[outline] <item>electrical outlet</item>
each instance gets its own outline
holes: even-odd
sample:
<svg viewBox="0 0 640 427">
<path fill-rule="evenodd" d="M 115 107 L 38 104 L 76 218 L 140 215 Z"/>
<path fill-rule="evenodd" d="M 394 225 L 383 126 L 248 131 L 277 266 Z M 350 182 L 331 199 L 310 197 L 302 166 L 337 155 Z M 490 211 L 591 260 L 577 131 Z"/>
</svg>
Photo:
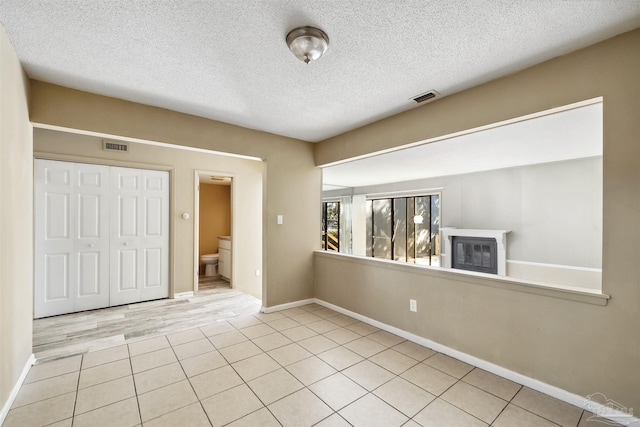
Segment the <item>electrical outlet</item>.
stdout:
<svg viewBox="0 0 640 427">
<path fill-rule="evenodd" d="M 417 300 L 411 299 L 410 300 L 410 311 L 415 312 L 417 312 Z"/>
<path fill-rule="evenodd" d="M 260 271 L 261 270 L 257 269 L 255 271 L 255 276 L 258 277 L 260 276 Z"/>
<path fill-rule="evenodd" d="M 283 223 L 283 215 L 277 215 L 277 223 L 278 225 L 282 225 Z"/>
</svg>

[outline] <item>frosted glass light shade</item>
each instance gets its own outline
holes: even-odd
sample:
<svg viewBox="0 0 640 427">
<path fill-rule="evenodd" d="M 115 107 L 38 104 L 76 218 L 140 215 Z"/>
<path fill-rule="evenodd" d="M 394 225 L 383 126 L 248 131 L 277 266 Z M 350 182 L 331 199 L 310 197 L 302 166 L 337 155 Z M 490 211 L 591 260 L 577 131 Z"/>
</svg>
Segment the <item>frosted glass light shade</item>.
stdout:
<svg viewBox="0 0 640 427">
<path fill-rule="evenodd" d="M 329 40 L 327 35 L 322 30 L 312 27 L 305 26 L 307 27 L 300 27 L 290 31 L 286 38 L 287 45 L 296 57 L 307 64 L 321 57 L 328 47 Z"/>
</svg>

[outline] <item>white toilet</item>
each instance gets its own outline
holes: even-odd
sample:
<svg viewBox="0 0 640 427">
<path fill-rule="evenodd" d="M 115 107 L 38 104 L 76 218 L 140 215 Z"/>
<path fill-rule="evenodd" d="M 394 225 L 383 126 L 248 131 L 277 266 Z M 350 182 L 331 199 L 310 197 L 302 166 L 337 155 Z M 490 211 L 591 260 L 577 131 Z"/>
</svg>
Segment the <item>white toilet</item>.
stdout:
<svg viewBox="0 0 640 427">
<path fill-rule="evenodd" d="M 217 253 L 215 254 L 210 254 L 202 255 L 200 259 L 201 263 L 205 264 L 205 276 L 214 276 L 218 274 L 218 260 L 219 254 Z"/>
</svg>

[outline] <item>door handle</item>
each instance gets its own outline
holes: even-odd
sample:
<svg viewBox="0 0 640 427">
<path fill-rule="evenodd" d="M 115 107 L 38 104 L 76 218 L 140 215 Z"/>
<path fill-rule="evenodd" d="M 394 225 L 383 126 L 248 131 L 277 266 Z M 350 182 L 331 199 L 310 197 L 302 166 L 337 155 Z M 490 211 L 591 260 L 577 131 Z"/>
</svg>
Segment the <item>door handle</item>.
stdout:
<svg viewBox="0 0 640 427">
<path fill-rule="evenodd" d="M 124 246 L 128 246 L 128 242 L 124 242 L 123 244 Z"/>
<path fill-rule="evenodd" d="M 95 244 L 89 244 L 88 246 L 91 248 L 95 247 Z"/>
</svg>

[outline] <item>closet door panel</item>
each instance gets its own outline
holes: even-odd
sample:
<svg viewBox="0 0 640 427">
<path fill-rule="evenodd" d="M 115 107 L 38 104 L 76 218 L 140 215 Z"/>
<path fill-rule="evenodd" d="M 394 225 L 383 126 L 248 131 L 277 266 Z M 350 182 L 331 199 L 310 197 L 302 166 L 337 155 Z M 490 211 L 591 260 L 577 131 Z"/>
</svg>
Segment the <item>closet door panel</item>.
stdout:
<svg viewBox="0 0 640 427">
<path fill-rule="evenodd" d="M 158 287 L 162 286 L 162 274 L 161 274 L 163 266 L 162 259 L 163 251 L 159 248 L 152 248 L 150 249 L 145 249 L 145 288 Z"/>
<path fill-rule="evenodd" d="M 111 167 L 111 215 L 110 219 L 111 251 L 111 273 L 110 277 L 111 283 L 110 289 L 112 306 L 137 302 L 141 300 L 140 290 L 141 286 L 141 278 L 139 266 L 140 262 L 141 237 L 139 233 L 142 223 L 142 219 L 140 215 L 142 198 L 140 185 L 141 171 L 137 169 Z"/>
<path fill-rule="evenodd" d="M 108 167 L 37 159 L 35 163 L 34 220 L 35 239 L 34 262 L 34 314 L 36 318 L 108 306 L 108 226 L 105 221 L 108 210 Z"/>
<path fill-rule="evenodd" d="M 137 291 L 138 284 L 137 275 L 137 268 L 138 250 L 134 249 L 118 250 L 118 259 L 117 261 L 119 274 L 118 281 L 118 292 Z"/>
<path fill-rule="evenodd" d="M 35 160 L 34 221 L 35 240 L 34 255 L 34 317 L 39 318 L 73 311 L 74 284 L 72 280 L 73 239 L 72 234 L 73 227 L 72 206 L 74 189 L 72 182 L 74 169 L 72 165 L 62 162 Z"/>
<path fill-rule="evenodd" d="M 109 167 L 101 165 L 81 164 L 75 164 L 75 183 L 76 189 L 75 204 L 76 238 L 74 244 L 75 261 L 74 272 L 74 279 L 77 284 L 77 292 L 75 298 L 74 311 L 79 311 L 105 307 L 109 306 L 109 198 L 110 187 L 109 180 Z"/>
<path fill-rule="evenodd" d="M 137 224 L 138 212 L 139 196 L 126 195 L 118 197 L 117 204 L 118 202 L 117 238 L 137 238 L 138 236 Z"/>
<path fill-rule="evenodd" d="M 143 226 L 144 233 L 142 241 L 144 256 L 142 267 L 144 272 L 143 285 L 141 291 L 141 300 L 148 300 L 168 297 L 169 293 L 168 267 L 169 254 L 169 172 L 145 170 L 142 173 L 143 197 L 144 201 Z"/>
<path fill-rule="evenodd" d="M 44 272 L 44 302 L 53 305 L 61 305 L 69 301 L 69 310 L 73 307 L 70 297 L 72 293 L 71 290 L 69 270 L 69 264 L 70 260 L 69 253 L 51 253 L 45 255 Z"/>
<path fill-rule="evenodd" d="M 83 297 L 94 296 L 100 294 L 100 252 L 84 252 L 78 254 L 78 273 L 79 283 L 78 296 Z"/>
</svg>

